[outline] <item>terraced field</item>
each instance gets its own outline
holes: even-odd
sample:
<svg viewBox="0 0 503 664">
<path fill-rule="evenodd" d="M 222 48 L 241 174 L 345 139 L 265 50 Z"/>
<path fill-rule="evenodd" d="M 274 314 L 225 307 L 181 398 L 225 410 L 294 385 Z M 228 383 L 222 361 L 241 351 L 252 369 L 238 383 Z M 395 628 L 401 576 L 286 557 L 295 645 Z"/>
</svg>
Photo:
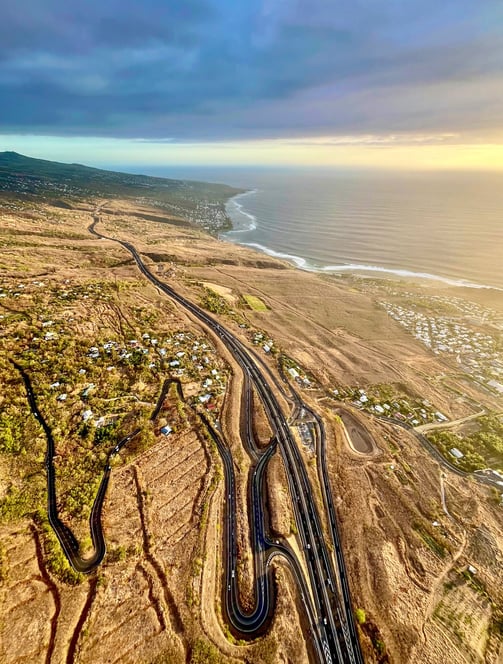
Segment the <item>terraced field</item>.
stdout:
<svg viewBox="0 0 503 664">
<path fill-rule="evenodd" d="M 79 645 L 82 663 L 101 661 L 134 662 L 152 657 L 161 650 L 166 650 L 183 661 L 187 623 L 191 621 L 187 596 L 194 597 L 193 582 L 199 543 L 199 522 L 211 478 L 209 454 L 194 430 L 187 429 L 178 435 L 163 438 L 134 464 L 119 473 L 111 491 L 106 521 L 110 536 L 111 556 L 119 558 L 118 564 L 104 569 L 105 583 L 99 587 L 90 609 Z M 115 540 L 120 554 L 113 556 Z"/>
</svg>

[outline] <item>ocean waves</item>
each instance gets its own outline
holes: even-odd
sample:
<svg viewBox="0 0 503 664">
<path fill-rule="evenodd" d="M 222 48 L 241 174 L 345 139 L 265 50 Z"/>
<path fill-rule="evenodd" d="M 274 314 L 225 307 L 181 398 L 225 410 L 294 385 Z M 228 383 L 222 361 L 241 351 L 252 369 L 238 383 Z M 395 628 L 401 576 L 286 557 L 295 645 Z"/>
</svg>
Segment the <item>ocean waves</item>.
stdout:
<svg viewBox="0 0 503 664">
<path fill-rule="evenodd" d="M 362 173 L 320 175 L 290 170 L 286 173 L 267 172 L 251 174 L 248 181 L 256 188 L 229 200 L 227 210 L 235 227 L 222 238 L 287 261 L 300 269 L 324 273 L 358 273 L 364 276 L 425 280 L 452 287 L 503 290 L 503 274 L 501 256 L 503 233 L 500 212 L 503 207 L 503 192 L 499 179 L 467 173 L 404 175 L 397 173 L 376 174 Z M 238 186 L 244 187 L 245 173 L 240 172 Z"/>
<path fill-rule="evenodd" d="M 257 219 L 253 214 L 244 209 L 243 205 L 237 200 L 244 197 L 258 193 L 257 188 L 238 195 L 230 199 L 227 203 L 226 209 L 234 224 L 237 215 L 239 219 L 233 230 L 227 232 L 227 234 L 237 234 L 252 231 L 257 228 Z M 244 227 L 240 227 L 242 222 L 244 222 Z"/>
<path fill-rule="evenodd" d="M 407 269 L 387 268 L 373 265 L 351 264 L 346 264 L 342 265 L 332 265 L 324 266 L 318 269 L 323 272 L 338 272 L 350 271 L 354 272 L 358 271 L 387 273 L 404 278 L 425 279 L 444 283 L 451 286 L 480 289 L 491 289 L 503 291 L 503 289 L 489 285 L 476 283 L 462 279 L 455 279 L 425 272 L 415 272 Z"/>
<path fill-rule="evenodd" d="M 491 285 L 475 283 L 464 279 L 455 279 L 425 272 L 417 272 L 405 269 L 395 268 L 389 268 L 375 265 L 355 264 L 347 264 L 318 266 L 309 262 L 306 258 L 274 250 L 263 245 L 256 243 L 239 242 L 240 245 L 249 247 L 257 250 L 270 256 L 288 261 L 300 269 L 312 272 L 331 273 L 338 274 L 346 272 L 357 272 L 382 273 L 397 276 L 401 278 L 410 279 L 430 280 L 456 287 L 460 287 L 478 289 L 490 289 L 499 291 L 503 291 L 503 288 L 499 288 Z"/>
</svg>

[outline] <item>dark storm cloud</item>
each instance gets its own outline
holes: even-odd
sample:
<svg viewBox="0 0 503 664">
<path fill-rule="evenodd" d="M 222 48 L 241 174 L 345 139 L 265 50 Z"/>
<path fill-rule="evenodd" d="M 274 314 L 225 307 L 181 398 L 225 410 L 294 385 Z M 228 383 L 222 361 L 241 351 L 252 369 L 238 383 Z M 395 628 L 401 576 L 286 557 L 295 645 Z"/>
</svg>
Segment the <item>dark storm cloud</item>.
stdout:
<svg viewBox="0 0 503 664">
<path fill-rule="evenodd" d="M 101 47 L 105 48 L 145 46 L 156 41 L 177 41 L 189 39 L 194 26 L 210 18 L 212 11 L 210 6 L 202 0 L 185 0 L 179 3 L 164 2 L 156 0 L 143 0 L 139 2 L 123 2 L 116 0 L 97 1 L 55 0 L 18 0 L 2 6 L 2 19 L 0 23 L 0 53 L 4 58 L 14 53 L 46 52 L 70 55 L 82 53 Z"/>
<path fill-rule="evenodd" d="M 20 0 L 3 9 L 0 24 L 0 131 L 9 132 L 207 140 L 353 132 L 491 129 L 503 107 L 503 13 L 498 2 L 474 3 L 470 0 L 421 1 L 375 0 L 272 0 L 240 2 L 233 0 L 151 0 L 140 2 L 53 0 Z"/>
</svg>

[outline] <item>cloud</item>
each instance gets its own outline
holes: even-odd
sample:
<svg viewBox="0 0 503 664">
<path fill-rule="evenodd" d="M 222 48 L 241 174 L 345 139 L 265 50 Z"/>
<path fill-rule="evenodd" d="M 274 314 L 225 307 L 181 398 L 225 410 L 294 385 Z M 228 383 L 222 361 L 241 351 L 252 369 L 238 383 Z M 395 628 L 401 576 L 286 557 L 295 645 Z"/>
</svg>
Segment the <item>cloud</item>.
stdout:
<svg viewBox="0 0 503 664">
<path fill-rule="evenodd" d="M 499 127 L 503 100 L 503 34 L 496 29 L 503 12 L 496 1 L 475 4 L 469 0 L 409 0 L 340 0 L 333 4 L 322 0 L 185 0 L 181 2 L 162 0 L 129 1 L 19 0 L 5 8 L 0 25 L 0 126 L 2 132 L 170 139 L 183 141 L 286 137 L 341 134 L 436 133 L 491 130 Z"/>
</svg>

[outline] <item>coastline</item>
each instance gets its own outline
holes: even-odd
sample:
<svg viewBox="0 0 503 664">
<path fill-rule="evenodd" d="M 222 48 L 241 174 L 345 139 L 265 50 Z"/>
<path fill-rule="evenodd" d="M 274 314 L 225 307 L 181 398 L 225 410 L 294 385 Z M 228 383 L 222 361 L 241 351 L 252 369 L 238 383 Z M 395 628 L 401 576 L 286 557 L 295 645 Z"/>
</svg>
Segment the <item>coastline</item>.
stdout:
<svg viewBox="0 0 503 664">
<path fill-rule="evenodd" d="M 219 239 L 253 249 L 274 258 L 285 260 L 294 267 L 304 271 L 342 276 L 343 273 L 359 274 L 364 277 L 366 272 L 373 277 L 383 279 L 396 277 L 406 280 L 417 280 L 423 282 L 441 284 L 448 287 L 463 288 L 503 292 L 503 288 L 494 285 L 475 282 L 461 277 L 457 278 L 444 276 L 422 271 L 418 271 L 397 267 L 385 267 L 380 265 L 355 263 L 328 265 L 317 265 L 311 262 L 305 257 L 273 249 L 257 242 L 246 242 L 232 237 L 258 229 L 258 219 L 254 214 L 245 209 L 243 204 L 236 201 L 250 195 L 259 193 L 259 189 L 254 188 L 238 194 L 228 199 L 225 205 L 227 216 L 231 224 L 231 229 L 219 234 Z M 234 211 L 250 220 L 248 227 L 240 228 L 235 228 L 235 222 L 228 205 L 234 206 Z"/>
<path fill-rule="evenodd" d="M 419 609 L 437 597 L 436 576 L 427 575 L 420 590 L 413 572 L 418 559 L 432 561 L 432 549 L 413 524 L 421 524 L 443 543 L 424 511 L 424 505 L 438 504 L 438 463 L 405 428 L 382 423 L 362 410 L 361 420 L 380 449 L 379 457 L 364 459 L 368 474 L 346 448 L 336 445 L 337 423 L 330 415 L 337 403 L 332 397 L 320 402 L 325 390 L 348 386 L 354 389 L 390 384 L 398 396 L 420 395 L 453 420 L 469 414 L 471 396 L 495 409 L 497 399 L 452 370 L 452 366 L 423 346 L 375 304 L 377 289 L 361 293 L 349 279 L 321 278 L 312 271 L 291 269 L 245 246 L 220 242 L 211 234 L 185 225 L 153 222 L 152 216 L 165 214 L 132 201 L 110 200 L 103 211 L 102 230 L 139 248 L 151 270 L 187 298 L 198 303 L 205 294 L 204 284 L 221 289 L 231 308 L 246 294 L 253 294 L 267 304 L 267 310 L 235 307 L 245 318 L 245 328 L 225 310 L 214 315 L 275 371 L 276 356 L 253 342 L 255 331 L 264 331 L 314 382 L 301 392 L 315 410 L 327 415 L 330 439 L 326 452 L 329 465 L 337 463 L 342 538 L 354 555 L 349 557 L 348 578 L 378 624 L 394 628 L 385 633 L 387 649 L 395 648 L 399 662 L 408 660 L 402 634 L 424 621 Z M 194 341 L 208 343 L 210 365 L 218 368 L 227 388 L 232 369 L 221 352 L 217 335 L 209 339 L 192 320 L 166 305 L 117 244 L 88 237 L 85 231 L 94 209 L 90 204 L 61 212 L 65 227 L 55 228 L 53 218 L 59 210 L 44 203 L 36 210 L 9 210 L 2 213 L 5 232 L 12 230 L 13 242 L 2 247 L 4 286 L 13 308 L 25 310 L 40 330 L 40 340 L 33 341 L 34 327 L 24 325 L 24 317 L 5 311 L 9 334 L 2 337 L 8 351 L 27 361 L 26 349 L 35 343 L 40 350 L 32 355 L 40 381 L 51 384 L 60 342 L 45 341 L 45 322 L 50 314 L 62 339 L 76 339 L 65 352 L 63 367 L 71 361 L 71 383 L 75 388 L 66 405 L 56 400 L 56 392 L 45 390 L 48 409 L 56 402 L 57 415 L 75 424 L 73 404 L 94 374 L 80 375 L 79 366 L 106 377 L 97 385 L 97 402 L 106 414 L 116 412 L 102 400 L 126 370 L 143 390 L 146 403 L 157 394 L 133 365 L 119 363 L 108 373 L 109 358 L 103 350 L 97 360 L 84 355 L 87 348 L 109 339 L 142 338 L 146 330 L 174 355 L 183 349 L 187 385 L 202 387 L 202 374 L 190 371 Z M 213 620 L 212 597 L 223 583 L 215 552 L 222 546 L 216 511 L 210 513 L 205 539 L 191 515 L 203 488 L 210 480 L 200 439 L 187 430 L 185 421 L 172 405 L 164 415 L 180 425 L 142 454 L 138 474 L 121 473 L 111 487 L 108 519 L 116 534 L 110 545 L 110 563 L 101 569 L 106 583 L 127 593 L 132 600 L 119 605 L 113 617 L 125 631 L 110 631 L 110 621 L 96 619 L 101 605 L 93 601 L 84 607 L 90 630 L 81 636 L 92 659 L 100 662 L 112 648 L 126 660 L 130 643 L 126 635 L 137 629 L 139 615 L 153 636 L 149 641 L 148 661 L 166 648 L 166 638 L 194 640 L 205 630 L 223 652 L 240 655 L 237 645 L 229 645 L 218 621 Z M 145 534 L 139 529 L 143 520 L 151 526 L 152 540 L 175 574 L 172 597 L 176 605 L 184 607 L 204 545 L 210 559 L 201 578 L 201 612 L 180 626 L 177 637 L 168 620 L 164 631 L 156 615 L 170 616 L 164 594 L 147 596 L 148 581 L 138 569 Z M 498 507 L 479 486 L 449 473 L 446 484 L 448 508 L 467 523 L 467 548 L 478 542 L 476 525 L 481 522 L 492 541 L 502 541 Z M 23 563 L 29 545 L 37 553 L 23 515 L 19 526 L 5 528 L 10 567 L 5 586 L 14 600 L 20 577 L 31 593 L 22 610 L 36 616 L 48 593 L 30 577 L 32 567 Z M 281 498 L 288 487 L 277 458 L 267 472 L 268 496 L 281 496 L 269 509 L 281 535 L 290 536 L 290 504 Z M 288 644 L 275 657 L 283 659 L 300 649 L 289 641 L 290 633 L 302 634 L 294 615 L 288 606 L 272 623 L 271 638 Z M 36 623 L 21 645 L 35 649 L 46 634 L 46 622 Z M 418 597 L 413 614 L 404 611 L 401 626 L 394 623 L 398 598 Z M 375 592 L 375 579 L 385 579 L 396 573 L 402 592 Z M 20 618 L 7 607 L 1 614 L 16 627 L 3 635 L 14 651 Z M 484 560 L 472 560 L 480 575 L 497 588 L 496 569 Z M 16 407 L 18 388 L 9 378 L 5 392 L 22 427 L 24 412 Z M 190 500 L 180 540 L 179 522 L 173 518 L 169 504 L 182 505 Z M 439 511 L 439 524 L 455 543 L 460 529 Z M 24 458 L 11 456 L 20 464 L 7 480 L 25 482 Z M 396 535 L 415 545 L 404 552 L 395 550 Z M 160 487 L 149 500 L 136 501 L 146 486 Z M 377 529 L 381 512 L 395 524 L 392 529 Z M 75 453 L 70 443 L 61 448 L 61 465 Z M 39 464 L 37 446 L 27 445 L 28 461 Z M 438 643 L 428 624 L 428 657 Z M 116 320 L 119 312 L 130 322 L 124 335 Z M 63 596 L 68 586 L 56 578 L 53 585 Z M 362 528 L 354 528 L 354 510 L 362 514 Z M 369 477 L 374 478 L 373 502 L 369 509 Z M 151 376 L 156 385 L 164 373 L 154 367 Z M 370 553 L 365 533 L 377 533 Z M 457 602 L 457 595 L 445 592 L 443 601 Z M 225 497 L 215 493 L 215 510 Z M 475 317 L 479 314 L 469 305 L 466 316 Z M 360 572 L 373 566 L 372 579 Z M 256 420 L 261 428 L 264 416 L 259 410 Z M 466 593 L 473 590 L 460 574 Z M 161 362 L 158 352 L 151 349 L 152 359 Z M 468 394 L 464 402 L 453 388 Z M 154 590 L 160 588 L 157 576 L 153 576 Z M 486 298 L 490 291 L 471 291 Z M 411 495 L 413 500 L 399 501 L 401 495 Z M 140 608 L 131 614 L 131 601 Z M 118 560 L 123 549 L 131 553 Z M 180 647 L 177 662 L 185 657 Z M 466 511 L 467 491 L 471 508 Z M 123 388 L 129 394 L 130 379 Z M 279 580 L 290 585 L 289 576 Z"/>
<path fill-rule="evenodd" d="M 257 218 L 252 214 L 246 211 L 243 205 L 237 202 L 240 199 L 247 196 L 258 193 L 259 189 L 251 189 L 238 194 L 228 199 L 225 204 L 226 213 L 231 225 L 231 230 L 225 231 L 225 234 L 237 234 L 257 229 Z M 234 223 L 228 208 L 229 205 L 233 205 L 239 213 L 246 217 L 250 220 L 248 227 L 242 228 L 234 228 Z"/>
</svg>

